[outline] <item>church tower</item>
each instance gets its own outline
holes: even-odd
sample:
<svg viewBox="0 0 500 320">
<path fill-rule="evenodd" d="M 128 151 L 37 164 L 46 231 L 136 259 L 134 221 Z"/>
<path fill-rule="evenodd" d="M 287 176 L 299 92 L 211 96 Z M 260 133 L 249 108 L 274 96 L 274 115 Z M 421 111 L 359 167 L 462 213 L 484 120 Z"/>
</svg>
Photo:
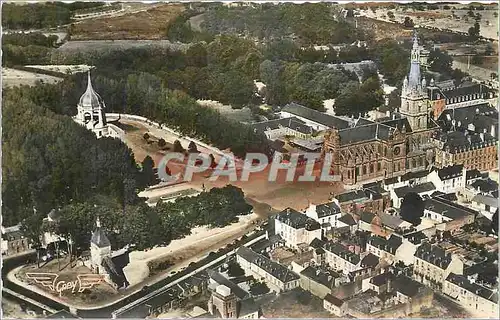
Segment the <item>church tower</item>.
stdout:
<svg viewBox="0 0 500 320">
<path fill-rule="evenodd" d="M 101 274 L 106 274 L 106 272 L 102 266 L 103 259 L 111 256 L 111 244 L 100 224 L 99 218 L 97 218 L 96 223 L 96 228 L 92 234 L 91 239 L 90 249 L 91 253 L 91 268 L 93 272 Z"/>
<path fill-rule="evenodd" d="M 401 96 L 401 102 L 400 113 L 407 118 L 413 132 L 427 129 L 428 121 L 427 98 L 426 88 L 427 86 L 425 79 L 421 79 L 420 68 L 420 51 L 416 34 L 415 33 L 413 41 L 413 47 L 411 53 L 411 63 L 409 75 L 408 77 L 404 79 Z"/>
<path fill-rule="evenodd" d="M 77 106 L 78 112 L 74 119 L 78 123 L 84 126 L 95 133 L 98 138 L 108 136 L 109 133 L 104 111 L 105 107 L 104 101 L 97 92 L 95 92 L 91 84 L 90 71 L 88 73 L 88 79 L 87 88 L 81 97 Z"/>
</svg>

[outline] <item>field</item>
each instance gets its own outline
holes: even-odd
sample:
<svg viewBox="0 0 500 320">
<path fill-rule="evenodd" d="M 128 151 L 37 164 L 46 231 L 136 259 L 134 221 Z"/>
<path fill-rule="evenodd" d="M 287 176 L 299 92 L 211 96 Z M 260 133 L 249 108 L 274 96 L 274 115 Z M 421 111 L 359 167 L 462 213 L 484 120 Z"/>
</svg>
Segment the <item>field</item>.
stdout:
<svg viewBox="0 0 500 320">
<path fill-rule="evenodd" d="M 144 11 L 110 17 L 104 17 L 93 19 L 89 19 L 73 25 L 71 31 L 71 40 L 108 40 L 159 39 L 163 38 L 168 22 L 179 15 L 184 9 L 183 5 L 177 4 L 165 4 L 150 8 Z"/>
<path fill-rule="evenodd" d="M 34 86 L 39 80 L 43 83 L 56 83 L 63 80 L 62 78 L 41 74 L 25 71 L 3 67 L 2 70 L 2 87 L 11 87 L 23 85 Z"/>
<path fill-rule="evenodd" d="M 395 17 L 394 21 L 403 22 L 405 17 L 408 16 L 412 18 L 415 24 L 421 27 L 429 27 L 447 29 L 459 32 L 468 32 L 469 27 L 473 26 L 475 20 L 467 16 L 468 9 L 464 6 L 458 5 L 454 5 L 455 9 L 451 8 L 448 10 L 442 9 L 438 10 L 418 11 L 411 9 L 403 10 L 404 6 L 396 6 L 396 10 L 390 10 L 387 8 L 378 8 L 375 13 L 371 10 L 360 10 L 359 15 L 383 21 L 389 22 L 387 15 L 389 11 L 393 12 Z M 491 39 L 498 39 L 498 19 L 493 15 L 497 8 L 492 7 L 488 10 L 474 11 L 475 14 L 480 13 L 482 17 L 480 23 L 480 35 Z M 459 18 L 453 18 L 454 15 Z"/>
</svg>

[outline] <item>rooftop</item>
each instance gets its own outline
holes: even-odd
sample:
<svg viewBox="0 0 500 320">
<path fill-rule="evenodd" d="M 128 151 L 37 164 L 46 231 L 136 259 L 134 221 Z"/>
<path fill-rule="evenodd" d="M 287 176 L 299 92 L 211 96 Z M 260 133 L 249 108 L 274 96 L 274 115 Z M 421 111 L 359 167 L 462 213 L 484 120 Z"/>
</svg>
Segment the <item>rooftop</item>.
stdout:
<svg viewBox="0 0 500 320">
<path fill-rule="evenodd" d="M 342 277 L 340 274 L 334 271 L 319 267 L 309 266 L 299 273 L 308 278 L 329 288 L 335 288 L 335 279 Z"/>
<path fill-rule="evenodd" d="M 295 131 L 306 134 L 311 134 L 315 131 L 312 128 L 299 119 L 295 117 L 276 119 L 250 124 L 254 129 L 260 132 L 265 132 L 271 130 L 275 130 L 284 127 L 289 128 Z"/>
<path fill-rule="evenodd" d="M 304 118 L 331 128 L 343 129 L 349 127 L 349 122 L 341 118 L 324 113 L 306 107 L 296 103 L 292 102 L 284 107 L 281 111 L 286 112 Z"/>
<path fill-rule="evenodd" d="M 340 213 L 340 208 L 334 203 L 336 202 L 329 202 L 327 203 L 321 204 L 316 206 L 316 211 L 319 219 L 320 218 L 326 217 L 328 216 L 335 215 Z"/>
<path fill-rule="evenodd" d="M 442 269 L 446 269 L 451 262 L 452 258 L 450 253 L 447 254 L 444 249 L 436 245 L 432 245 L 424 242 L 415 252 L 415 257 L 416 257 L 434 265 Z"/>
<path fill-rule="evenodd" d="M 307 230 L 316 230 L 321 228 L 320 224 L 315 220 L 302 213 L 299 212 L 292 208 L 288 208 L 277 214 L 275 218 L 279 221 L 283 223 L 296 229 L 300 229 L 304 228 Z"/>
<path fill-rule="evenodd" d="M 431 182 L 426 182 L 421 184 L 410 186 L 404 186 L 397 188 L 394 189 L 395 194 L 399 197 L 397 198 L 402 198 L 407 194 L 411 192 L 417 193 L 418 194 L 432 191 L 436 189 L 434 184 Z"/>
<path fill-rule="evenodd" d="M 424 200 L 425 208 L 426 210 L 434 212 L 453 220 L 465 217 L 471 215 L 476 215 L 477 211 L 440 197 L 433 198 L 428 198 Z"/>
<path fill-rule="evenodd" d="M 342 306 L 344 303 L 344 301 L 334 296 L 329 293 L 324 297 L 324 301 L 325 300 L 338 307 Z"/>
<path fill-rule="evenodd" d="M 242 246 L 235 253 L 250 263 L 258 266 L 265 271 L 276 278 L 285 283 L 295 280 L 299 280 L 300 276 L 286 267 L 278 263 L 273 261 L 266 257 L 257 253 L 246 247 Z"/>
<path fill-rule="evenodd" d="M 347 226 L 352 226 L 357 224 L 352 215 L 350 214 L 345 214 L 336 220 L 343 223 L 349 225 Z"/>
<path fill-rule="evenodd" d="M 498 303 L 498 300 L 494 292 L 475 283 L 471 283 L 465 276 L 452 273 L 450 273 L 446 280 L 454 284 L 455 284 L 464 289 L 485 299 Z"/>
<path fill-rule="evenodd" d="M 401 246 L 402 242 L 402 240 L 399 236 L 393 235 L 391 235 L 388 239 L 378 236 L 373 236 L 369 237 L 368 242 L 371 245 L 379 249 L 394 255 L 395 254 L 397 249 Z"/>
<path fill-rule="evenodd" d="M 337 256 L 351 263 L 352 264 L 357 265 L 360 261 L 360 256 L 350 251 L 338 242 L 337 242 L 330 241 L 325 244 L 324 249 L 325 250 L 336 255 Z"/>
</svg>

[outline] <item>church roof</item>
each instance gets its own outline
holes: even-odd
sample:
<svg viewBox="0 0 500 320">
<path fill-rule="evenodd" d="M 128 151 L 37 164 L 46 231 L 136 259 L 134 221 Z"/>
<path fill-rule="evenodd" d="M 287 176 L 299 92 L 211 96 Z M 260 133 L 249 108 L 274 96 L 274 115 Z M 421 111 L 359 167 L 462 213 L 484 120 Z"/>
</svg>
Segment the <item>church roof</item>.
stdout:
<svg viewBox="0 0 500 320">
<path fill-rule="evenodd" d="M 91 242 L 101 248 L 109 246 L 111 246 L 110 242 L 103 229 L 99 227 L 97 227 L 95 231 L 92 233 Z"/>
<path fill-rule="evenodd" d="M 79 106 L 80 105 L 84 107 L 99 108 L 99 107 L 104 108 L 104 104 L 102 99 L 98 93 L 93 89 L 90 76 L 90 70 L 88 73 L 88 79 L 87 88 L 86 90 L 80 98 L 79 102 Z"/>
</svg>

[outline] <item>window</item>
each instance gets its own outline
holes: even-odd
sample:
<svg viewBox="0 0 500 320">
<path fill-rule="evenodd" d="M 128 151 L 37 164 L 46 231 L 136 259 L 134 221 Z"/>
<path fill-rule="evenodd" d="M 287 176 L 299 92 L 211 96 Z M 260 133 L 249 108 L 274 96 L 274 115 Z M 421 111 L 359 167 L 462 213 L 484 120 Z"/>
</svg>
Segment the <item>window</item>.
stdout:
<svg viewBox="0 0 500 320">
<path fill-rule="evenodd" d="M 380 171 L 381 169 L 381 164 L 379 161 L 377 164 L 377 170 Z"/>
<path fill-rule="evenodd" d="M 363 165 L 362 168 L 362 173 L 364 176 L 367 172 L 366 171 L 366 165 Z"/>
<path fill-rule="evenodd" d="M 374 171 L 374 169 L 373 164 L 371 164 L 370 163 L 369 168 L 370 171 L 368 172 L 373 173 Z"/>
</svg>

